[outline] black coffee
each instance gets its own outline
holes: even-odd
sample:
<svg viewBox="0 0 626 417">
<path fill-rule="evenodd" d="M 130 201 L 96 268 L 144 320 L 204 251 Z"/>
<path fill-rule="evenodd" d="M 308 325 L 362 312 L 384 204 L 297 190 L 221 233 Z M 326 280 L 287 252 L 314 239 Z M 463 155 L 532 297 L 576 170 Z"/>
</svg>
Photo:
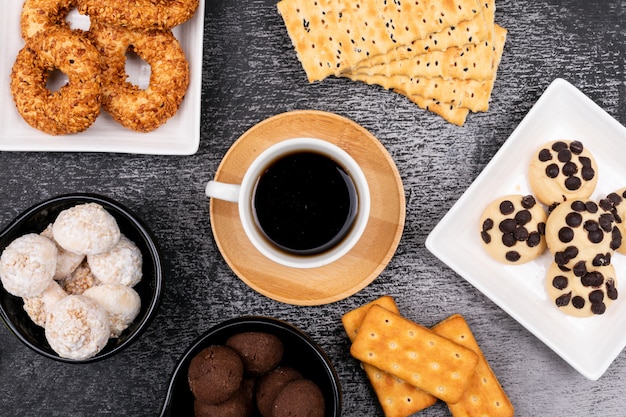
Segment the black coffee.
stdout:
<svg viewBox="0 0 626 417">
<path fill-rule="evenodd" d="M 330 158 L 314 152 L 298 152 L 284 156 L 270 164 L 257 182 L 252 201 L 255 219 L 259 228 L 269 241 L 285 251 L 300 255 L 314 255 L 330 249 L 341 241 L 351 229 L 358 209 L 358 199 L 356 189 L 352 179 L 342 167 Z"/>
</svg>

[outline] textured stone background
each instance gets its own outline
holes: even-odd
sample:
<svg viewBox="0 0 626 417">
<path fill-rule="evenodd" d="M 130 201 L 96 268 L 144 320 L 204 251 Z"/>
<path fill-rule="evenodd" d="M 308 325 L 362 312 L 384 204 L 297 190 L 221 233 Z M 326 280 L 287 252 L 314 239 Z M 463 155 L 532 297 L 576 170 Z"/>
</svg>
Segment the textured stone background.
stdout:
<svg viewBox="0 0 626 417">
<path fill-rule="evenodd" d="M 456 127 L 420 110 L 400 96 L 376 87 L 333 78 L 310 86 L 295 56 L 273 0 L 211 0 L 206 3 L 200 151 L 191 157 L 80 153 L 0 153 L 0 225 L 4 225 L 25 208 L 48 197 L 67 192 L 96 192 L 115 198 L 136 211 L 155 232 L 165 257 L 166 285 L 161 308 L 152 325 L 136 343 L 114 358 L 88 366 L 71 366 L 44 359 L 23 346 L 5 327 L 0 327 L 0 414 L 4 416 L 155 416 L 159 412 L 175 362 L 194 339 L 219 321 L 244 314 L 266 314 L 289 321 L 306 331 L 327 350 L 342 380 L 345 416 L 383 416 L 363 373 L 348 353 L 349 345 L 340 324 L 340 314 L 384 294 L 392 294 L 407 317 L 429 326 L 453 313 L 464 314 L 520 416 L 616 416 L 624 414 L 622 394 L 626 391 L 626 355 L 622 353 L 598 382 L 588 381 L 486 297 L 436 259 L 423 246 L 428 233 L 485 166 L 553 79 L 561 76 L 575 85 L 620 122 L 626 125 L 626 1 L 498 0 L 496 21 L 510 31 L 488 114 L 470 115 L 464 128 Z M 407 200 L 406 226 L 398 251 L 382 274 L 363 291 L 340 302 L 313 308 L 284 305 L 253 292 L 228 269 L 212 239 L 204 184 L 213 176 L 227 148 L 247 129 L 267 117 L 293 109 L 317 109 L 336 113 L 354 120 L 372 132 L 385 145 L 396 162 L 404 184 Z M 438 404 L 418 415 L 428 417 L 450 415 L 444 404 Z"/>
</svg>

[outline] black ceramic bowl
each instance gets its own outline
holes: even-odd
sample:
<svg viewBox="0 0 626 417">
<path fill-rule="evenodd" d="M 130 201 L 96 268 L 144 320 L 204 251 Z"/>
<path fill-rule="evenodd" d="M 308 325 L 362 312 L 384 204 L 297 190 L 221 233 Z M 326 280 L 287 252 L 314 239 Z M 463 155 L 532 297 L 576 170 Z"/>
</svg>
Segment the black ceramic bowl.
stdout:
<svg viewBox="0 0 626 417">
<path fill-rule="evenodd" d="M 121 204 L 109 198 L 93 194 L 69 194 L 55 197 L 40 203 L 23 212 L 0 233 L 0 254 L 15 239 L 27 233 L 39 233 L 55 220 L 60 212 L 75 205 L 92 202 L 100 204 L 116 219 L 122 233 L 135 243 L 141 251 L 143 259 L 143 279 L 134 287 L 141 299 L 141 309 L 136 319 L 118 338 L 111 338 L 106 346 L 96 355 L 88 359 L 79 361 L 60 357 L 48 344 L 43 328 L 35 324 L 23 309 L 22 298 L 11 295 L 0 284 L 0 315 L 9 329 L 27 346 L 41 355 L 58 361 L 74 363 L 85 363 L 97 361 L 111 356 L 120 351 L 136 340 L 149 323 L 156 312 L 160 301 L 163 282 L 162 271 L 162 261 L 159 249 L 151 232 L 135 214 Z"/>
<path fill-rule="evenodd" d="M 248 316 L 228 320 L 212 328 L 197 339 L 184 354 L 178 363 L 172 377 L 160 417 L 194 417 L 194 398 L 188 386 L 187 370 L 190 362 L 195 355 L 208 346 L 222 344 L 232 335 L 243 332 L 256 331 L 271 333 L 279 337 L 284 345 L 284 356 L 281 364 L 292 367 L 297 370 L 305 377 L 316 383 L 322 391 L 326 406 L 325 417 L 340 417 L 342 410 L 342 396 L 340 382 L 332 364 L 327 356 L 319 346 L 306 334 L 292 325 L 276 318 Z"/>
</svg>

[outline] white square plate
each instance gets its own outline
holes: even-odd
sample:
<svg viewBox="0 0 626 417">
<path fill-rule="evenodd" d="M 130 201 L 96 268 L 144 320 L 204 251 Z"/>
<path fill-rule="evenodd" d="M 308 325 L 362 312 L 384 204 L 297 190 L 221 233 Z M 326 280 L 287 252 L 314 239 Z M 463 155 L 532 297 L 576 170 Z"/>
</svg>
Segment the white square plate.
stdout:
<svg viewBox="0 0 626 417">
<path fill-rule="evenodd" d="M 111 152 L 145 154 L 187 155 L 194 154 L 199 146 L 203 41 L 204 23 L 204 1 L 200 1 L 195 15 L 188 21 L 172 30 L 184 50 L 190 66 L 190 83 L 185 97 L 177 113 L 163 125 L 154 131 L 147 133 L 140 133 L 124 128 L 103 112 L 92 126 L 85 131 L 77 134 L 60 136 L 52 136 L 34 129 L 24 122 L 15 107 L 10 91 L 10 76 L 15 57 L 24 44 L 20 34 L 20 18 L 23 2 L 16 0 L 2 0 L 2 15 L 0 19 L 0 100 L 0 150 L 9 151 L 62 151 Z M 71 26 L 84 28 L 89 25 L 89 19 L 73 11 L 68 17 Z M 149 70 L 138 68 L 135 82 L 143 86 L 149 78 Z M 132 78 L 136 74 L 129 74 Z"/>
<path fill-rule="evenodd" d="M 580 140 L 594 156 L 598 165 L 598 184 L 591 198 L 597 200 L 626 185 L 626 165 L 623 158 L 626 153 L 626 129 L 576 88 L 564 80 L 556 78 L 477 178 L 427 237 L 426 246 L 436 256 L 478 289 L 541 340 L 584 376 L 592 380 L 600 378 L 626 344 L 626 321 L 626 256 L 615 253 L 613 257 L 618 283 L 620 298 L 610 306 L 605 314 L 589 318 L 576 318 L 568 316 L 552 305 L 544 290 L 544 276 L 552 260 L 548 252 L 528 264 L 513 266 L 503 264 L 491 259 L 482 248 L 479 235 L 481 213 L 491 201 L 507 194 L 531 194 L 527 179 L 527 170 L 532 156 L 538 147 L 547 142 L 558 139 Z"/>
</svg>

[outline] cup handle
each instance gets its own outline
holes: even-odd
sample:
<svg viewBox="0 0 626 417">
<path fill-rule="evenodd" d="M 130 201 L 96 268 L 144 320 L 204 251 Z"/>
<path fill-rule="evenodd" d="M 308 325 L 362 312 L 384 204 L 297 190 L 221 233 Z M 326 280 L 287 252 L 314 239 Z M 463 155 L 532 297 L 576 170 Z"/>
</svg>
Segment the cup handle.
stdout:
<svg viewBox="0 0 626 417">
<path fill-rule="evenodd" d="M 237 203 L 239 200 L 241 186 L 237 184 L 231 184 L 219 182 L 211 180 L 207 183 L 206 187 L 205 192 L 208 197 L 216 198 L 218 199 Z"/>
</svg>

